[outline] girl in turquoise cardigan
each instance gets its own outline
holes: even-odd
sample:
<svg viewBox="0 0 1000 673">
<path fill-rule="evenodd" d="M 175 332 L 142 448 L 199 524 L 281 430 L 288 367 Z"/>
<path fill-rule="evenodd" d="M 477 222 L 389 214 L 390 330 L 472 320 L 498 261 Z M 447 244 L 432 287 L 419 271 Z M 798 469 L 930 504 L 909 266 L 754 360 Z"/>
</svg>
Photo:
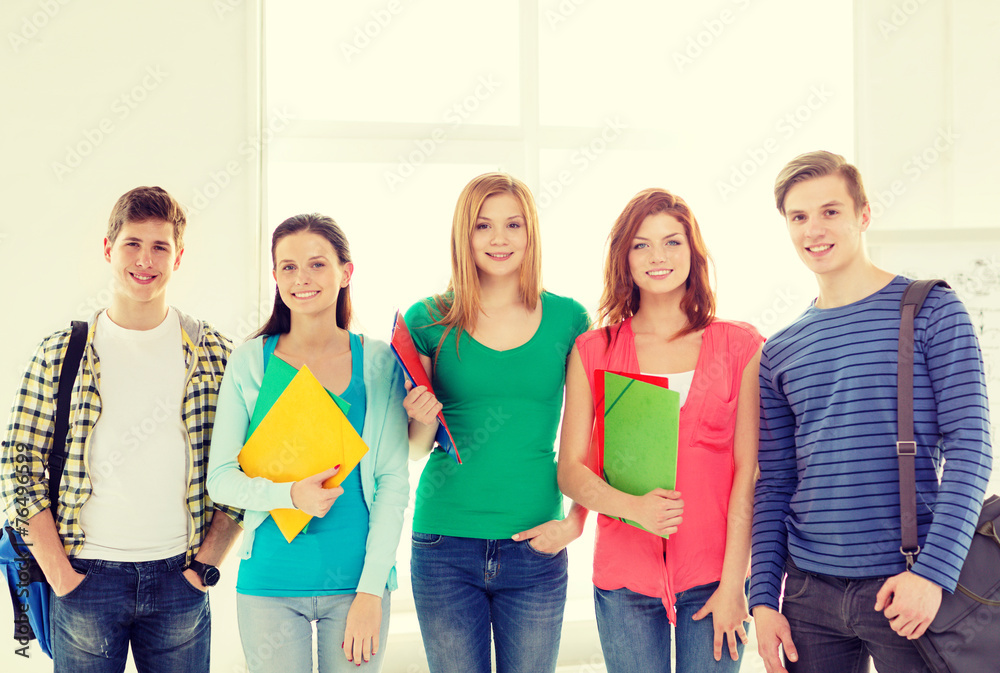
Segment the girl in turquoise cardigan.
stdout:
<svg viewBox="0 0 1000 673">
<path fill-rule="evenodd" d="M 272 259 L 277 287 L 272 315 L 256 337 L 234 350 L 221 387 L 210 454 L 208 486 L 211 499 L 246 509 L 237 592 L 239 627 L 249 670 L 253 673 L 313 670 L 311 622 L 315 621 L 320 671 L 380 670 L 389 621 L 389 592 L 396 588 L 395 556 L 408 497 L 407 466 L 407 418 L 403 406 L 402 373 L 386 344 L 349 332 L 351 309 L 349 285 L 353 269 L 345 236 L 331 218 L 315 214 L 290 217 L 275 230 L 272 239 Z M 321 384 L 350 405 L 346 416 L 370 449 L 339 487 L 323 488 L 323 482 L 338 473 L 338 466 L 294 483 L 277 483 L 261 477 L 250 479 L 240 468 L 238 456 L 248 435 L 266 367 L 308 367 Z M 268 511 L 280 508 L 296 508 L 313 516 L 305 530 L 287 543 Z"/>
</svg>

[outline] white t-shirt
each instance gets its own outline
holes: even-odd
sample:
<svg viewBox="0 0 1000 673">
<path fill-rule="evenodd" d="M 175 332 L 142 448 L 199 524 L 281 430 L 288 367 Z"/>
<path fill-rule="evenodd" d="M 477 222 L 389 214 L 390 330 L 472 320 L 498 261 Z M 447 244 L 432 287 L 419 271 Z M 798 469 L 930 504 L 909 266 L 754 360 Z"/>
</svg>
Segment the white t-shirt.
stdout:
<svg viewBox="0 0 1000 673">
<path fill-rule="evenodd" d="M 146 561 L 167 558 L 187 551 L 190 518 L 186 502 L 188 486 L 188 454 L 186 429 L 180 416 L 186 379 L 179 316 L 170 308 L 164 321 L 153 330 L 129 330 L 116 325 L 104 311 L 98 316 L 94 344 L 100 362 L 98 382 L 102 411 L 90 437 L 85 458 L 93 492 L 80 513 L 85 542 L 79 557 L 119 561 Z"/>
<path fill-rule="evenodd" d="M 682 407 L 686 401 L 694 375 L 694 370 L 690 370 L 686 372 L 667 374 L 646 374 L 644 375 L 668 379 L 668 385 L 670 390 L 678 391 L 680 398 L 680 406 Z"/>
</svg>

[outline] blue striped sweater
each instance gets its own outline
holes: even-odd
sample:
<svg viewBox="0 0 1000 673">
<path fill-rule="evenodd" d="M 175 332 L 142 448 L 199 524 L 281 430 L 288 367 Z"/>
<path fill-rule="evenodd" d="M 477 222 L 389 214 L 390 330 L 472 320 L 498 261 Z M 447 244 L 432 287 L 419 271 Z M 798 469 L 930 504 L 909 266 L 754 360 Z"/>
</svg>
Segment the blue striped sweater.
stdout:
<svg viewBox="0 0 1000 673">
<path fill-rule="evenodd" d="M 845 578 L 888 577 L 906 570 L 900 547 L 898 470 L 895 448 L 897 351 L 901 296 L 910 280 L 898 276 L 879 292 L 849 305 L 827 309 L 811 308 L 765 343 L 760 366 L 761 406 L 759 460 L 760 478 L 756 485 L 752 537 L 752 583 L 749 604 L 777 608 L 784 567 L 788 556 L 803 571 Z M 952 592 L 969 546 L 992 465 L 987 401 L 982 356 L 968 312 L 952 291 L 936 287 L 915 320 L 914 391 L 918 533 L 922 550 L 912 571 Z"/>
</svg>

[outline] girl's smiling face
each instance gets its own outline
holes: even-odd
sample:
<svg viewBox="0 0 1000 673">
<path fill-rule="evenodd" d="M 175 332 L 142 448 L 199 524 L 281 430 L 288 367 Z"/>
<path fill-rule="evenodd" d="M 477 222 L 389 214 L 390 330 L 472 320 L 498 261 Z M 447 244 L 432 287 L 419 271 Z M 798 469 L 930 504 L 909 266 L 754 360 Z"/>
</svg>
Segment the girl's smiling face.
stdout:
<svg viewBox="0 0 1000 673">
<path fill-rule="evenodd" d="M 498 276 L 505 276 L 519 271 L 527 245 L 527 234 L 524 214 L 517 199 L 510 193 L 498 193 L 485 199 L 475 223 L 471 239 L 473 257 L 479 273 Z"/>
<path fill-rule="evenodd" d="M 353 263 L 341 264 L 334 248 L 324 236 L 308 231 L 302 231 L 283 237 L 275 246 L 275 266 L 273 273 L 281 299 L 292 313 L 320 314 L 328 310 L 335 312 L 340 291 L 348 286 L 353 269 Z"/>
<path fill-rule="evenodd" d="M 656 213 L 645 218 L 636 231 L 629 254 L 629 266 L 633 281 L 641 293 L 667 294 L 677 292 L 682 296 L 686 290 L 686 284 L 690 270 L 691 252 L 683 224 L 673 216 L 666 213 Z"/>
</svg>

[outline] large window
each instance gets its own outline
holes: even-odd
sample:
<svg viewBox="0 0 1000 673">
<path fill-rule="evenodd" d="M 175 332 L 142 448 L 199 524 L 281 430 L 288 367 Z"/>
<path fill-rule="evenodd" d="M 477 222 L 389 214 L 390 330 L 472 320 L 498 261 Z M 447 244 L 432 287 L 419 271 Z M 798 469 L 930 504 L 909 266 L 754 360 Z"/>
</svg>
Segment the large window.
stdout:
<svg viewBox="0 0 1000 673">
<path fill-rule="evenodd" d="M 335 218 L 347 232 L 356 266 L 353 288 L 359 330 L 386 339 L 394 310 L 445 288 L 449 274 L 449 228 L 456 198 L 468 179 L 497 168 L 526 180 L 536 196 L 542 221 L 544 283 L 550 291 L 575 297 L 593 311 L 599 298 L 605 239 L 615 218 L 634 192 L 653 185 L 669 189 L 686 198 L 699 220 L 717 266 L 720 316 L 750 321 L 767 335 L 789 320 L 813 297 L 813 283 L 792 252 L 770 196 L 774 177 L 785 161 L 800 152 L 824 147 L 854 158 L 852 2 L 813 3 L 724 0 L 712 3 L 646 2 L 604 3 L 579 0 L 525 0 L 499 3 L 387 0 L 329 3 L 312 0 L 287 0 L 265 4 L 265 117 L 292 117 L 271 139 L 266 153 L 265 234 L 290 215 L 318 210 Z M 571 546 L 571 589 L 560 664 L 600 670 L 590 583 L 592 532 Z M 394 596 L 390 670 L 404 670 L 421 655 L 408 587 L 408 527 L 398 557 L 402 589 Z M 414 487 L 422 464 L 410 465 Z"/>
</svg>

